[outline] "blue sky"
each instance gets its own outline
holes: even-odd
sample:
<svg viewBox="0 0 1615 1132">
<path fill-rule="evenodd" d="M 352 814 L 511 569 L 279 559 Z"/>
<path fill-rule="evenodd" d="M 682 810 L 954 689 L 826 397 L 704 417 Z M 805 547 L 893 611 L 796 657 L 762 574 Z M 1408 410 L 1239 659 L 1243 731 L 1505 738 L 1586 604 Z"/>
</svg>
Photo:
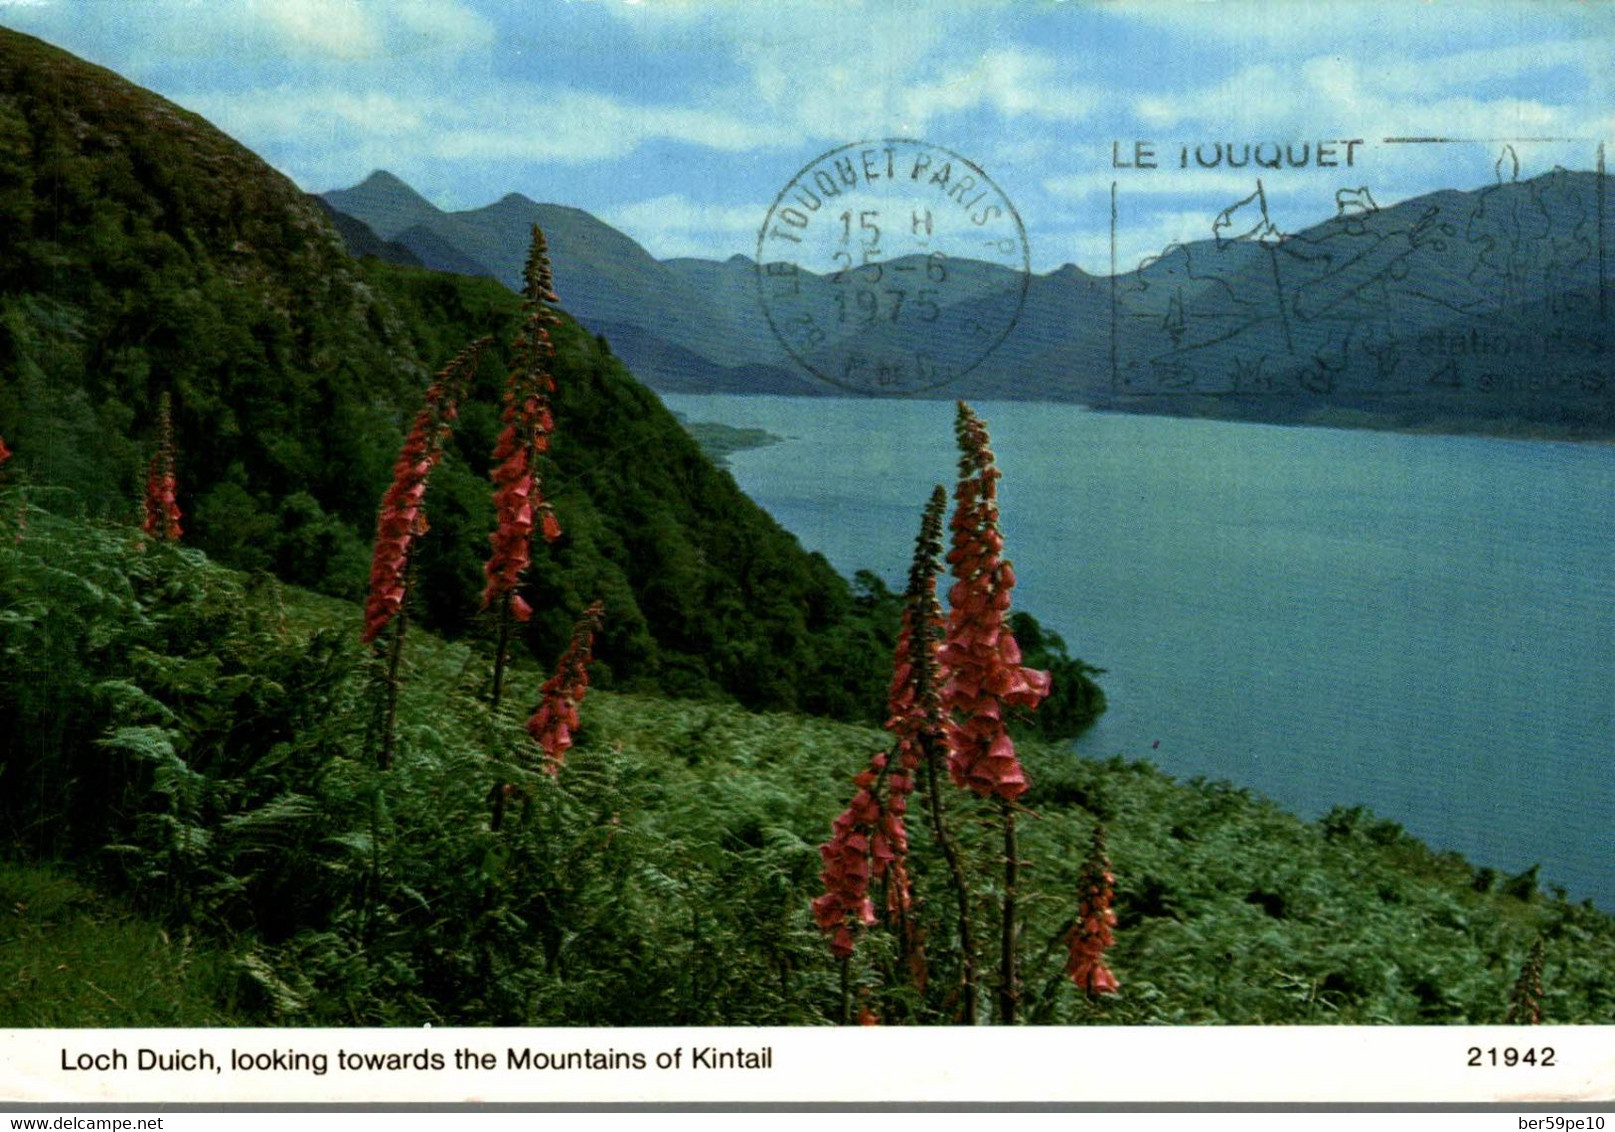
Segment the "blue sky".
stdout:
<svg viewBox="0 0 1615 1132">
<path fill-rule="evenodd" d="M 1352 167 L 1261 170 L 1273 222 L 1287 232 L 1332 215 L 1335 190 L 1367 185 L 1381 206 L 1440 187 L 1475 187 L 1493 180 L 1501 141 L 1435 146 L 1384 144 L 1387 136 L 1569 139 L 1515 144 L 1522 178 L 1559 166 L 1592 169 L 1599 138 L 1615 139 L 1615 5 L 1577 0 L 1469 3 L 1428 0 L 1245 3 L 1232 0 L 968 0 L 751 3 L 728 0 L 0 0 L 0 24 L 38 36 L 105 66 L 204 115 L 310 191 L 346 186 L 386 167 L 444 208 L 478 207 L 510 191 L 586 209 L 627 232 L 658 256 L 748 254 L 774 194 L 817 154 L 870 137 L 915 137 L 952 149 L 981 165 L 1018 207 L 1037 271 L 1073 262 L 1092 272 L 1109 270 L 1111 182 L 1116 181 L 1119 264 L 1124 268 L 1174 240 L 1208 237 L 1214 215 L 1253 190 L 1255 169 L 1176 169 L 1182 146 L 1295 144 L 1362 137 Z M 1113 142 L 1127 154 L 1138 140 L 1154 142 L 1162 169 L 1114 168 Z"/>
</svg>

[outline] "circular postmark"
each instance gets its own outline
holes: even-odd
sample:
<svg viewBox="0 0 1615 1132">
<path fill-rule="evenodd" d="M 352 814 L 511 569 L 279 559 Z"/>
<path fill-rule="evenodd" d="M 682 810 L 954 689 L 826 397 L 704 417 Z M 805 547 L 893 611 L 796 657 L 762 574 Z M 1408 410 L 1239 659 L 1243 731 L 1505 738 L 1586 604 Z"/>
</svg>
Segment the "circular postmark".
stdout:
<svg viewBox="0 0 1615 1132">
<path fill-rule="evenodd" d="M 756 276 L 763 312 L 781 345 L 799 365 L 822 380 L 857 393 L 899 395 L 923 392 L 955 380 L 984 361 L 1012 330 L 1023 306 L 1030 277 L 1030 256 L 1024 228 L 1010 200 L 979 166 L 946 148 L 910 138 L 853 143 L 827 152 L 803 167 L 774 200 L 759 232 Z"/>
</svg>

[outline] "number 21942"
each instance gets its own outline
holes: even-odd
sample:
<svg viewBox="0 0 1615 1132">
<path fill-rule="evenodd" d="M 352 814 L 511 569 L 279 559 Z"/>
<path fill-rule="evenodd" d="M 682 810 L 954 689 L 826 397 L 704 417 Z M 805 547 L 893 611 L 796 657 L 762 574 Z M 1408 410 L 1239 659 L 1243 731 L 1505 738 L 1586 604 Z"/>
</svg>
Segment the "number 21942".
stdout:
<svg viewBox="0 0 1615 1132">
<path fill-rule="evenodd" d="M 1469 1047 L 1467 1065 L 1473 1067 L 1489 1067 L 1496 1066 L 1513 1067 L 1523 1065 L 1546 1067 L 1555 1065 L 1555 1050 L 1551 1047 L 1518 1049 L 1513 1047 L 1492 1048 Z"/>
</svg>

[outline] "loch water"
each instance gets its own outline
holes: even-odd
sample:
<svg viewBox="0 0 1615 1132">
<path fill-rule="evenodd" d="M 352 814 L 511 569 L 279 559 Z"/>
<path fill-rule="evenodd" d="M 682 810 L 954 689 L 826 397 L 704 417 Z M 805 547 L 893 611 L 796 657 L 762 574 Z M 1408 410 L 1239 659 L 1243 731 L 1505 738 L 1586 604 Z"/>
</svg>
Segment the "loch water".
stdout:
<svg viewBox="0 0 1615 1132">
<path fill-rule="evenodd" d="M 1001 470 L 1001 521 L 1018 579 L 1014 602 L 1065 637 L 1071 654 L 1101 667 L 1110 709 L 1074 746 L 1084 756 L 1146 758 L 1171 775 L 1230 780 L 1312 819 L 1336 805 L 1363 805 L 1428 842 L 1509 874 L 1540 863 L 1542 882 L 1615 911 L 1615 545 L 1615 446 L 1288 427 L 1093 412 L 1077 405 L 980 402 Z M 663 400 L 690 419 L 766 429 L 784 441 L 729 457 L 739 487 L 846 575 L 868 568 L 901 589 L 922 505 L 934 484 L 955 482 L 954 405 L 947 401 L 668 395 Z"/>
</svg>

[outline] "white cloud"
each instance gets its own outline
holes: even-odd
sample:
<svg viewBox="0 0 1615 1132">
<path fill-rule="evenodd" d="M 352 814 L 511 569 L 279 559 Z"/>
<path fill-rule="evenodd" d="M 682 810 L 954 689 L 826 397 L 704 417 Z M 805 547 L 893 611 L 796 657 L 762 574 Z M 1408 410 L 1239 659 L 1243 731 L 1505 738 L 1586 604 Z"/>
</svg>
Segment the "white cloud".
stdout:
<svg viewBox="0 0 1615 1132">
<path fill-rule="evenodd" d="M 403 46 L 424 47 L 458 54 L 486 47 L 496 39 L 496 33 L 492 24 L 477 12 L 456 0 L 392 0 L 383 11 L 395 23 L 388 37 Z"/>
<path fill-rule="evenodd" d="M 629 235 L 659 258 L 672 258 L 682 256 L 713 257 L 716 249 L 747 250 L 755 243 L 757 230 L 766 213 L 757 206 L 718 205 L 694 201 L 682 194 L 667 194 L 651 199 L 601 210 L 601 218 Z"/>
<path fill-rule="evenodd" d="M 323 55 L 338 59 L 358 60 L 373 56 L 382 45 L 382 34 L 375 7 L 365 5 L 356 0 L 250 0 L 246 16 L 260 20 L 291 52 Z"/>
<path fill-rule="evenodd" d="M 1386 3 L 1304 3 L 1297 0 L 1211 0 L 1167 3 L 1160 0 L 1118 0 L 1105 6 L 1106 15 L 1130 20 L 1182 41 L 1223 41 L 1247 52 L 1282 57 L 1324 52 L 1373 58 L 1401 45 L 1429 45 L 1435 47 L 1454 42 L 1517 42 L 1523 28 L 1549 39 L 1565 33 L 1607 34 L 1613 16 L 1609 5 L 1596 3 L 1549 3 L 1542 0 L 1444 0 L 1440 3 L 1401 1 Z"/>
<path fill-rule="evenodd" d="M 1371 123 L 1375 131 L 1394 135 L 1410 131 L 1468 136 L 1511 135 L 1561 128 L 1567 125 L 1567 108 L 1532 99 L 1507 96 L 1488 98 L 1459 95 L 1440 96 L 1453 85 L 1422 73 L 1440 74 L 1449 60 L 1404 61 L 1367 67 L 1355 61 L 1317 56 L 1300 64 L 1300 85 L 1316 98 L 1308 100 L 1335 119 Z M 1476 61 L 1472 58 L 1460 61 L 1454 70 L 1468 72 Z"/>
<path fill-rule="evenodd" d="M 683 0 L 657 1 L 609 9 L 650 44 L 684 45 L 698 34 L 711 51 L 743 66 L 748 78 L 742 87 L 710 92 L 709 102 L 750 109 L 773 119 L 782 146 L 887 136 L 920 136 L 944 116 L 985 108 L 1008 118 L 1036 117 L 1076 121 L 1090 113 L 1099 94 L 1074 73 L 1079 61 L 1033 51 L 1017 44 L 993 14 L 1014 7 L 1005 0 L 978 0 L 937 5 L 911 0 L 854 0 L 848 3 L 698 4 Z"/>
<path fill-rule="evenodd" d="M 1295 97 L 1294 84 L 1275 66 L 1265 63 L 1243 68 L 1221 81 L 1199 89 L 1169 94 L 1143 94 L 1134 100 L 1134 111 L 1145 125 L 1157 128 L 1170 128 L 1186 122 L 1213 122 L 1222 130 L 1293 118 L 1315 112 L 1319 108 Z"/>
<path fill-rule="evenodd" d="M 1029 117 L 1076 122 L 1087 118 L 1101 102 L 1103 92 L 1062 72 L 1072 67 L 1069 61 L 1065 67 L 1053 56 L 1012 46 L 984 50 L 975 65 L 948 75 L 939 81 L 911 86 L 903 93 L 903 110 L 908 119 L 923 123 L 941 115 L 988 107 L 1006 118 Z"/>
<path fill-rule="evenodd" d="M 578 163 L 624 157 L 649 140 L 676 140 L 727 152 L 750 152 L 777 142 L 777 132 L 760 122 L 696 108 L 646 106 L 597 93 L 557 88 L 512 86 L 462 99 L 439 93 L 399 94 L 377 88 L 354 90 L 328 84 L 309 88 L 291 86 L 226 95 L 209 94 L 187 98 L 184 103 L 251 145 L 302 144 L 321 137 L 337 148 L 384 143 L 390 167 L 421 157 L 462 160 L 532 160 Z M 327 156 L 344 165 L 348 155 L 340 152 Z"/>
<path fill-rule="evenodd" d="M 1530 43 L 1525 46 L 1466 51 L 1423 59 L 1393 58 L 1387 61 L 1376 60 L 1371 69 L 1375 83 L 1382 89 L 1399 94 L 1438 92 L 1456 85 L 1516 79 L 1523 75 L 1559 67 L 1577 67 L 1591 75 L 1607 68 L 1609 43 L 1599 40 L 1560 40 Z"/>
<path fill-rule="evenodd" d="M 924 65 L 945 36 L 947 18 L 913 20 L 898 6 L 834 9 L 815 5 L 757 6 L 745 9 L 748 16 L 722 21 L 734 55 L 750 73 L 752 98 L 781 126 L 793 129 L 800 143 L 810 139 L 846 142 L 864 138 L 923 132 L 923 107 L 908 104 L 907 86 L 917 75 L 945 70 Z"/>
<path fill-rule="evenodd" d="M 226 28 L 234 35 L 250 34 L 254 21 L 267 32 L 276 47 L 293 56 L 323 57 L 334 61 L 359 62 L 432 53 L 452 58 L 492 43 L 495 31 L 489 21 L 459 0 L 271 0 L 227 0 L 221 7 L 234 17 Z"/>
<path fill-rule="evenodd" d="M 636 103 L 595 92 L 545 88 L 510 88 L 464 102 L 438 104 L 434 117 L 441 127 L 428 142 L 434 154 L 445 157 L 521 158 L 579 162 L 626 156 L 648 140 L 670 140 L 703 146 L 724 152 L 747 152 L 777 143 L 777 132 L 763 122 L 700 107 L 659 106 Z"/>
<path fill-rule="evenodd" d="M 1447 94 L 1454 83 L 1431 77 L 1448 70 L 1457 75 L 1485 74 L 1483 54 L 1467 53 L 1461 56 L 1423 60 L 1377 57 L 1371 63 L 1335 55 L 1321 55 L 1282 64 L 1264 63 L 1244 68 L 1218 82 L 1182 93 L 1139 95 L 1133 105 L 1139 120 L 1149 128 L 1186 134 L 1210 129 L 1224 139 L 1239 132 L 1265 131 L 1265 140 L 1293 140 L 1322 131 L 1324 136 L 1395 136 L 1408 134 L 1476 137 L 1579 133 L 1587 129 L 1587 106 L 1557 104 L 1538 98 L 1508 95 L 1493 97 Z M 1511 52 L 1512 66 L 1522 69 L 1533 48 L 1523 46 Z M 1548 52 L 1546 57 L 1569 60 L 1577 56 L 1562 45 Z"/>
<path fill-rule="evenodd" d="M 429 103 L 404 99 L 379 90 L 352 90 L 330 86 L 314 88 L 288 87 L 228 95 L 210 94 L 186 98 L 186 104 L 237 137 L 282 141 L 301 139 L 307 134 L 322 135 L 346 130 L 386 139 L 412 135 L 426 128 L 430 115 Z"/>
</svg>

